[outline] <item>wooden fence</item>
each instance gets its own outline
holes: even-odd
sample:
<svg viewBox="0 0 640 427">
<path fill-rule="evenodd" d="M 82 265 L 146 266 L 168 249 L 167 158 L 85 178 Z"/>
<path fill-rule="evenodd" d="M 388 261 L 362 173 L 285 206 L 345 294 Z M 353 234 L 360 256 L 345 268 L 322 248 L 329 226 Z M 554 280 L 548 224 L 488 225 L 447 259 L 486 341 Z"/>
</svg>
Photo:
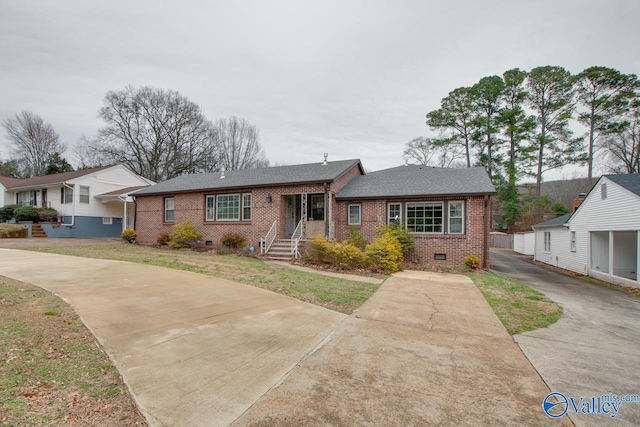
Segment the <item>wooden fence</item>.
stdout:
<svg viewBox="0 0 640 427">
<path fill-rule="evenodd" d="M 513 249 L 514 242 L 514 238 L 513 234 L 490 234 L 491 241 L 490 246 L 496 248 L 500 248 Z"/>
</svg>

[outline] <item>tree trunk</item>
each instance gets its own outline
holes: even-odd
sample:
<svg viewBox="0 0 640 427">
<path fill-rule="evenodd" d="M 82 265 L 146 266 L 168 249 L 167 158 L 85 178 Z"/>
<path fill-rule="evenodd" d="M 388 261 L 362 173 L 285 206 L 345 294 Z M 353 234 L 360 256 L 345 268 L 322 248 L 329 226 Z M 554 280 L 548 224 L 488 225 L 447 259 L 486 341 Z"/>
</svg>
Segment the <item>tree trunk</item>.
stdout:
<svg viewBox="0 0 640 427">
<path fill-rule="evenodd" d="M 588 181 L 590 186 L 592 183 L 592 179 L 593 157 L 594 141 L 595 113 L 593 105 L 591 109 L 590 123 L 589 136 L 588 159 Z"/>
<path fill-rule="evenodd" d="M 544 148 L 546 136 L 546 128 L 543 122 L 541 130 L 540 140 L 539 142 L 538 165 L 536 181 L 536 198 L 540 198 L 541 194 L 541 184 L 542 176 L 543 158 Z"/>
</svg>

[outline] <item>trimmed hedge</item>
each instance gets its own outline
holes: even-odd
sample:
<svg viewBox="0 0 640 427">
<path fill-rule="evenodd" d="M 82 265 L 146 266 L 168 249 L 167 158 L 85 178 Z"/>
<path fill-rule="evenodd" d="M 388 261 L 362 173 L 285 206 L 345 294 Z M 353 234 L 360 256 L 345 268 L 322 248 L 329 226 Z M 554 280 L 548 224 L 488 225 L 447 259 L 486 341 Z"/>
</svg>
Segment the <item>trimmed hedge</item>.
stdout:
<svg viewBox="0 0 640 427">
<path fill-rule="evenodd" d="M 181 223 L 174 225 L 169 235 L 170 238 L 168 243 L 171 248 L 184 248 L 195 247 L 199 245 L 201 234 L 196 230 L 194 225 L 189 220 Z"/>
<path fill-rule="evenodd" d="M 28 229 L 26 226 L 17 224 L 0 224 L 0 238 L 28 238 Z"/>
</svg>

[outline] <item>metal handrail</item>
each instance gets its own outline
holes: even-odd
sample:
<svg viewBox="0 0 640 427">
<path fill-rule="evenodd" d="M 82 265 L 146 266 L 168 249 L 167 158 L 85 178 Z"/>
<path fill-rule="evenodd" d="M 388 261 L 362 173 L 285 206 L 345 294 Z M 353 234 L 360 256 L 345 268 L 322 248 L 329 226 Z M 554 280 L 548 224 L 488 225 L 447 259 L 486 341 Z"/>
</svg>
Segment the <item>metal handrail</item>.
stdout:
<svg viewBox="0 0 640 427">
<path fill-rule="evenodd" d="M 268 253 L 269 250 L 271 246 L 275 240 L 277 236 L 277 221 L 276 219 L 271 227 L 264 240 L 264 253 Z"/>
<path fill-rule="evenodd" d="M 291 237 L 291 253 L 295 255 L 296 260 L 300 255 L 298 248 L 299 241 L 302 239 L 303 233 L 303 220 L 301 219 L 298 224 Z"/>
</svg>

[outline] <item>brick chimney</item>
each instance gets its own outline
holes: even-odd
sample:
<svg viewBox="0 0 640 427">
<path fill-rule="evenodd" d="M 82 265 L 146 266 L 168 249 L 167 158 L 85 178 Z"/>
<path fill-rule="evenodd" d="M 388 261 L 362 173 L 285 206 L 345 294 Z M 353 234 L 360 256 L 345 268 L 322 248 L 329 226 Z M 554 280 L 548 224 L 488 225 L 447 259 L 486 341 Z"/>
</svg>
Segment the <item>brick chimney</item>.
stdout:
<svg viewBox="0 0 640 427">
<path fill-rule="evenodd" d="M 577 209 L 582 203 L 586 197 L 586 194 L 584 193 L 580 193 L 572 202 L 572 212 L 575 212 Z"/>
</svg>

